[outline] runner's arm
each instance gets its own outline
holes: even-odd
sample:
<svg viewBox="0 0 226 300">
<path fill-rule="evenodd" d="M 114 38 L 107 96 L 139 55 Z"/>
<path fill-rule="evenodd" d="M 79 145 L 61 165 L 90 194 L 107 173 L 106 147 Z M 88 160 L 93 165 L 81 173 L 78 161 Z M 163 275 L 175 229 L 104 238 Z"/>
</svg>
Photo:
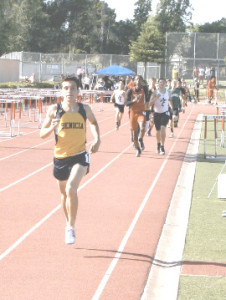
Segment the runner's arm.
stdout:
<svg viewBox="0 0 226 300">
<path fill-rule="evenodd" d="M 53 106 L 50 106 L 47 112 L 46 117 L 40 130 L 40 137 L 43 138 L 47 138 L 52 133 L 59 123 L 60 120 L 56 118 L 55 119 L 56 109 L 56 105 L 51 105 Z"/>
<path fill-rule="evenodd" d="M 89 120 L 90 124 L 91 131 L 93 135 L 94 139 L 94 141 L 91 146 L 90 151 L 92 153 L 94 153 L 98 151 L 101 142 L 100 137 L 100 133 L 98 124 L 94 114 L 92 110 L 88 105 L 84 106 L 84 107 L 86 111 L 87 119 Z"/>
<path fill-rule="evenodd" d="M 110 101 L 111 102 L 115 102 L 115 91 L 114 91 L 111 96 Z"/>
<path fill-rule="evenodd" d="M 129 106 L 137 101 L 137 100 L 135 97 L 132 101 L 132 89 L 129 89 L 126 94 L 126 98 L 125 105 L 128 106 Z"/>
<path fill-rule="evenodd" d="M 158 94 L 155 92 L 153 92 L 150 98 L 149 102 L 149 106 L 153 105 L 160 97 L 160 94 Z"/>
<path fill-rule="evenodd" d="M 172 111 L 173 111 L 173 107 L 171 94 L 169 91 L 169 106 Z"/>
</svg>

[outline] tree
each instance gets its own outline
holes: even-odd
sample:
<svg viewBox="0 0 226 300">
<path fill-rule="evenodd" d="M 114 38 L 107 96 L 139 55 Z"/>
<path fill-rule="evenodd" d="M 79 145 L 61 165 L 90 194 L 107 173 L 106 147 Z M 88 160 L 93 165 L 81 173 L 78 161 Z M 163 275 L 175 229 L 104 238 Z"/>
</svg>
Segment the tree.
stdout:
<svg viewBox="0 0 226 300">
<path fill-rule="evenodd" d="M 144 62 L 145 66 L 145 70 L 144 73 L 146 73 L 146 68 L 147 62 L 153 62 L 160 63 L 164 61 L 165 51 L 165 35 L 164 35 L 160 32 L 156 23 L 153 17 L 149 17 L 147 21 L 142 25 L 141 32 L 136 41 L 131 43 L 130 50 L 130 60 L 133 62 Z"/>
<path fill-rule="evenodd" d="M 131 42 L 136 40 L 137 36 L 135 28 L 135 24 L 131 21 L 129 20 L 125 20 L 127 21 L 121 21 L 117 22 L 111 26 L 110 34 L 106 50 L 105 54 L 106 53 L 113 54 L 117 54 L 128 55 L 129 51 L 129 46 Z"/>
<path fill-rule="evenodd" d="M 159 29 L 162 33 L 171 32 L 185 32 L 187 25 L 190 21 L 192 16 L 192 7 L 190 3 L 190 0 L 160 0 L 159 4 L 157 7 L 157 11 L 156 20 L 158 23 Z"/>
<path fill-rule="evenodd" d="M 9 18 L 9 28 L 8 47 L 8 51 L 39 51 L 39 49 L 44 49 L 41 41 L 48 40 L 45 37 L 45 33 L 47 18 L 42 9 L 42 0 L 38 0 L 34 1 L 30 0 L 13 0 L 12 3 L 11 9 L 8 16 Z"/>
<path fill-rule="evenodd" d="M 134 18 L 134 22 L 136 25 L 137 32 L 139 33 L 140 30 L 142 25 L 146 22 L 149 16 L 152 9 L 151 3 L 152 5 L 152 0 L 137 0 L 135 3 Z"/>
<path fill-rule="evenodd" d="M 10 11 L 11 1 L 3 0 L 0 3 L 0 41 L 1 39 L 0 48 L 0 56 L 5 53 L 7 52 L 8 46 L 8 38 L 10 29 L 10 25 L 9 16 L 8 18 Z"/>
<path fill-rule="evenodd" d="M 226 18 L 222 18 L 221 20 L 211 23 L 206 23 L 202 25 L 199 26 L 199 30 L 200 32 L 215 33 L 225 33 L 226 31 Z"/>
</svg>

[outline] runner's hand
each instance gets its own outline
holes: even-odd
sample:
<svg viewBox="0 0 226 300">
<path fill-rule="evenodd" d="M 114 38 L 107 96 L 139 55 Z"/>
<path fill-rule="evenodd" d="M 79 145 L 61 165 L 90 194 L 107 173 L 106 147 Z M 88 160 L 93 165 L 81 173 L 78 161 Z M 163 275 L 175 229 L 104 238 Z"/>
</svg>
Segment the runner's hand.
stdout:
<svg viewBox="0 0 226 300">
<path fill-rule="evenodd" d="M 51 127 L 55 129 L 59 124 L 60 120 L 61 119 L 55 118 L 53 119 L 52 119 L 51 123 Z"/>
<path fill-rule="evenodd" d="M 96 141 L 98 142 L 93 143 L 90 148 L 90 153 L 96 153 L 98 150 L 100 145 L 100 141 Z"/>
</svg>

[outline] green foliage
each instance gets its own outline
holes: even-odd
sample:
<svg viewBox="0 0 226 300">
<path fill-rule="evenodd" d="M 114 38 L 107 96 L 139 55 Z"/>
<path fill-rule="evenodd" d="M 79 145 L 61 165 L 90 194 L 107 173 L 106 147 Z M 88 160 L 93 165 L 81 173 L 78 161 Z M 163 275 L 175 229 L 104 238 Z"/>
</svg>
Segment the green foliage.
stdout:
<svg viewBox="0 0 226 300">
<path fill-rule="evenodd" d="M 17 1 L 12 1 L 12 6 L 10 11 L 8 15 L 9 21 L 8 23 L 9 27 L 8 48 L 8 52 L 15 51 L 25 51 L 29 48 L 29 51 L 40 51 L 43 47 L 43 43 L 46 38 L 43 31 L 47 25 L 47 15 L 43 12 L 42 7 L 42 0 L 38 0 L 34 1 L 30 0 L 19 0 Z"/>
<path fill-rule="evenodd" d="M 225 277 L 211 276 L 181 276 L 180 279 L 179 291 L 177 300 L 222 300 L 225 298 L 226 292 L 226 279 Z"/>
<path fill-rule="evenodd" d="M 137 41 L 132 42 L 130 48 L 130 60 L 133 62 L 137 62 L 141 61 L 146 62 L 163 62 L 165 53 L 165 36 L 159 31 L 157 26 L 154 20 L 150 17 L 145 24 L 144 23 L 141 29 L 141 32 L 137 40 Z"/>
<path fill-rule="evenodd" d="M 127 21 L 121 21 L 117 23 L 111 27 L 111 33 L 109 41 L 107 46 L 106 53 L 123 54 L 128 54 L 130 49 L 129 47 L 131 42 L 131 41 L 135 41 L 137 37 L 135 24 L 131 21 L 129 20 L 125 20 Z"/>
<path fill-rule="evenodd" d="M 213 160 L 203 159 L 203 143 L 204 127 L 202 131 L 199 149 L 199 157 L 196 168 L 195 179 L 193 188 L 192 203 L 189 220 L 189 224 L 187 232 L 185 248 L 183 256 L 184 265 L 193 263 L 198 267 L 206 264 L 209 262 L 224 266 L 226 258 L 226 245 L 224 237 L 225 219 L 221 215 L 223 210 L 225 210 L 225 200 L 217 198 L 217 178 L 220 173 L 226 174 L 225 161 L 217 159 Z M 178 300 L 188 300 L 192 299 L 197 300 L 220 300 L 225 298 L 226 290 L 226 278 L 217 276 L 204 276 L 180 276 L 180 280 L 178 296 Z M 214 131 L 212 122 L 208 122 L 207 141 L 207 152 L 214 154 Z M 218 139 L 218 154 L 225 155 L 225 149 L 219 146 L 219 137 Z"/>
<path fill-rule="evenodd" d="M 225 33 L 226 31 L 226 18 L 223 18 L 219 21 L 218 21 L 211 23 L 206 23 L 202 25 L 199 26 L 199 30 L 200 32 L 215 33 Z"/>
<path fill-rule="evenodd" d="M 158 6 L 157 11 L 156 20 L 158 23 L 159 29 L 162 33 L 171 32 L 185 32 L 185 30 L 191 19 L 192 15 L 191 10 L 192 8 L 189 0 L 160 0 L 160 4 Z"/>
<path fill-rule="evenodd" d="M 114 10 L 109 8 L 107 4 L 103 1 L 97 0 L 55 0 L 49 1 L 39 0 L 35 1 L 29 0 L 12 0 L 10 1 L 2 1 L 0 4 L 0 24 L 1 28 L 0 35 L 2 41 L 0 47 L 0 55 L 7 52 L 21 51 L 44 52 L 54 53 L 55 52 L 88 53 L 113 53 L 128 54 L 128 46 L 132 23 L 125 22 L 123 30 L 126 38 L 125 42 L 119 40 L 119 33 L 124 24 L 117 25 L 115 21 L 115 14 Z M 112 47 L 116 41 L 117 47 Z"/>
<path fill-rule="evenodd" d="M 133 47 L 133 43 L 139 39 L 143 44 L 145 44 L 141 37 L 144 33 L 143 26 L 147 26 L 147 21 L 152 10 L 152 0 L 139 0 L 135 1 L 134 19 L 124 21 L 116 22 L 114 9 L 111 9 L 105 1 L 98 0 L 0 0 L 0 56 L 5 53 L 21 51 L 30 52 L 55 53 L 95 53 L 118 54 L 128 54 Z M 208 23 L 198 27 L 199 25 L 187 27 L 191 16 L 191 6 L 189 0 L 160 0 L 155 21 L 155 25 L 160 33 L 171 32 L 184 32 L 188 27 L 191 31 L 196 28 L 203 32 L 207 30 L 210 32 L 225 32 L 226 23 L 226 19 L 210 24 Z M 162 44 L 161 36 L 158 35 L 160 40 L 155 38 L 157 49 L 144 45 L 148 52 L 146 55 L 139 49 L 140 57 L 152 57 L 155 61 L 159 61 L 161 48 L 158 44 Z M 135 60 L 134 53 L 131 59 Z"/>
<path fill-rule="evenodd" d="M 19 88 L 54 88 L 55 82 L 49 82 L 35 83 L 17 82 L 7 82 L 5 83 L 0 83 L 0 88 L 10 88 L 14 89 Z"/>
<path fill-rule="evenodd" d="M 134 21 L 138 30 L 138 33 L 141 27 L 147 20 L 150 14 L 151 10 L 151 8 L 152 0 L 137 0 L 135 3 L 134 17 Z"/>
</svg>

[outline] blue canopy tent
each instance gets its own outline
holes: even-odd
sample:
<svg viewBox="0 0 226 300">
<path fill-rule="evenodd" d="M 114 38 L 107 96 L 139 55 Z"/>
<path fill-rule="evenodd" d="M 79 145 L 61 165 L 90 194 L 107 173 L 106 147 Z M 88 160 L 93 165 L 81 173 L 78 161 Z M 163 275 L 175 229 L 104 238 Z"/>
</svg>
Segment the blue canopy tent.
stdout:
<svg viewBox="0 0 226 300">
<path fill-rule="evenodd" d="M 95 73 L 96 75 L 111 76 L 125 76 L 129 75 L 133 76 L 137 74 L 133 71 L 127 68 L 117 65 L 112 65 L 110 66 L 105 68 L 97 71 Z"/>
<path fill-rule="evenodd" d="M 110 66 L 97 71 L 93 74 L 92 86 L 94 86 L 94 83 L 98 80 L 94 78 L 96 75 L 98 79 L 98 76 L 133 76 L 137 74 L 133 71 L 127 68 L 123 67 L 119 65 L 112 65 Z"/>
</svg>

